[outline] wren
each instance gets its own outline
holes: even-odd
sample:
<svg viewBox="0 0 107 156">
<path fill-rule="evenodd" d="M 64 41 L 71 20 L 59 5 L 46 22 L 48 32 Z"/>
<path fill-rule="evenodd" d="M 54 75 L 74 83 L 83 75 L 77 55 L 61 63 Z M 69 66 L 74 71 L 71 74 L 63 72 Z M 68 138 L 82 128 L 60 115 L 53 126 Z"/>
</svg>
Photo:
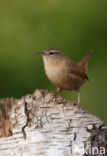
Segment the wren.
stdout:
<svg viewBox="0 0 107 156">
<path fill-rule="evenodd" d="M 87 71 L 87 67 L 88 61 L 91 56 L 93 52 L 92 50 L 88 52 L 88 53 L 78 64 L 74 63 L 71 59 L 65 56 L 61 51 L 56 49 L 50 48 L 51 49 L 47 49 L 42 52 L 38 52 L 38 54 L 42 55 L 43 57 L 44 66 L 46 74 L 49 80 L 57 87 L 57 91 L 55 92 L 61 92 L 63 90 L 69 90 L 76 91 L 78 92 L 78 96 L 77 111 L 79 110 L 80 102 L 80 88 L 88 79 L 88 77 L 86 73 Z"/>
</svg>

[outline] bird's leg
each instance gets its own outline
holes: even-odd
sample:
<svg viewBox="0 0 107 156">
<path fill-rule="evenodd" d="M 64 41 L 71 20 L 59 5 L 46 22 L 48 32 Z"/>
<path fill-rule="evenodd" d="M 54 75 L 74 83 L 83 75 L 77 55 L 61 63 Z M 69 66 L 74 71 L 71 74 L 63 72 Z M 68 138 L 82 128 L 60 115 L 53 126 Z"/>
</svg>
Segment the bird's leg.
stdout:
<svg viewBox="0 0 107 156">
<path fill-rule="evenodd" d="M 57 91 L 55 92 L 59 93 L 63 90 L 61 88 L 57 88 Z"/>
<path fill-rule="evenodd" d="M 77 113 L 79 111 L 80 103 L 80 89 L 78 92 L 78 101 L 76 111 Z"/>
<path fill-rule="evenodd" d="M 57 88 L 57 90 L 55 91 L 50 92 L 54 94 L 56 95 L 56 94 L 61 92 L 63 90 L 61 88 Z"/>
</svg>

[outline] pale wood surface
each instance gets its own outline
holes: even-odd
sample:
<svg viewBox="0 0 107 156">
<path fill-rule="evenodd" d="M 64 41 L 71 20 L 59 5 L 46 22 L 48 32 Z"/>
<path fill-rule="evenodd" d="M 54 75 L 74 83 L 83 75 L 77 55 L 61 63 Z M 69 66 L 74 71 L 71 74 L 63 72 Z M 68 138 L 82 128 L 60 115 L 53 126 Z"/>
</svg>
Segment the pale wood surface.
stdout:
<svg viewBox="0 0 107 156">
<path fill-rule="evenodd" d="M 97 146 L 103 146 L 107 149 L 107 127 L 102 128 L 103 122 L 102 120 L 91 114 L 82 108 L 80 108 L 79 112 L 75 114 L 76 105 L 66 100 L 60 96 L 56 96 L 52 93 L 42 90 L 37 90 L 31 95 L 27 95 L 21 99 L 12 101 L 12 107 L 9 112 L 10 120 L 12 126 L 12 130 L 13 136 L 0 138 L 0 156 L 83 156 L 82 152 L 83 148 L 91 144 L 92 146 L 96 145 Z M 24 133 L 25 130 L 25 135 Z"/>
</svg>

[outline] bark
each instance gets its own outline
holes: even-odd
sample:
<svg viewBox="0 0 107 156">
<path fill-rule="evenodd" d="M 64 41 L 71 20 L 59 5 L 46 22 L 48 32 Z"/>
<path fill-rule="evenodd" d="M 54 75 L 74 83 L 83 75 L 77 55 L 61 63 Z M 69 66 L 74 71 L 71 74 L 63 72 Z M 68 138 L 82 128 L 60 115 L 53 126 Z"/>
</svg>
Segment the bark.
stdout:
<svg viewBox="0 0 107 156">
<path fill-rule="evenodd" d="M 30 94 L 25 96 L 20 99 L 1 99 L 0 102 L 0 156 L 84 156 L 89 155 L 87 156 L 96 155 L 107 155 L 107 127 L 103 125 L 103 121 L 97 117 L 89 113 L 81 107 L 78 113 L 75 113 L 76 105 L 58 95 L 58 96 L 50 92 L 42 90 L 36 90 L 31 96 Z"/>
</svg>

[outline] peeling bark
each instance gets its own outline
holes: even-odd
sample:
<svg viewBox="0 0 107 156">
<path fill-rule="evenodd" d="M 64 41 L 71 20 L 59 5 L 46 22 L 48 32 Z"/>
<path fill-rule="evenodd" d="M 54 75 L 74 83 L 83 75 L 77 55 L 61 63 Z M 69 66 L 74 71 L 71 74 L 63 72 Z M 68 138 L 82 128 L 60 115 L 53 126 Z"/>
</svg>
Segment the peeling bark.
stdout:
<svg viewBox="0 0 107 156">
<path fill-rule="evenodd" d="M 105 151 L 105 156 L 107 155 L 107 127 L 103 125 L 103 121 L 88 112 L 82 108 L 80 108 L 79 112 L 75 114 L 76 105 L 58 95 L 57 97 L 52 93 L 42 90 L 35 90 L 34 94 L 30 94 L 25 96 L 20 99 L 1 99 L 0 102 L 0 156 L 59 156 L 77 156 L 96 155 L 101 156 L 103 149 L 101 152 L 101 147 L 104 147 Z M 92 153 L 95 146 L 97 148 L 96 153 Z"/>
</svg>

